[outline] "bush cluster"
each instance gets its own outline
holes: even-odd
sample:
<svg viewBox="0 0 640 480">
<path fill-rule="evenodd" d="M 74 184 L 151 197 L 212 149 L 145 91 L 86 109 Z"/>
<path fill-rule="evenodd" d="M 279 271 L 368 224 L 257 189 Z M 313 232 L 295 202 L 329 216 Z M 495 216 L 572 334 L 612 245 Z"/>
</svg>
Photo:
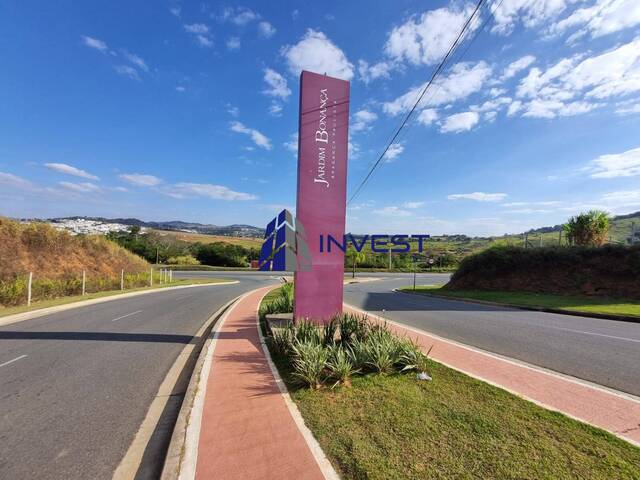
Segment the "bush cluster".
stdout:
<svg viewBox="0 0 640 480">
<path fill-rule="evenodd" d="M 349 386 L 353 375 L 373 373 L 384 375 L 409 371 L 426 373 L 428 365 L 428 353 L 424 354 L 416 343 L 408 339 L 399 337 L 392 333 L 386 325 L 370 321 L 365 317 L 352 314 L 341 314 L 336 316 L 323 326 L 319 326 L 311 322 L 301 320 L 269 333 L 267 340 L 274 354 L 286 362 L 291 369 L 293 378 L 300 384 L 316 390 L 327 384 L 333 388 L 338 385 Z M 267 307 L 261 312 L 276 309 Z"/>
</svg>

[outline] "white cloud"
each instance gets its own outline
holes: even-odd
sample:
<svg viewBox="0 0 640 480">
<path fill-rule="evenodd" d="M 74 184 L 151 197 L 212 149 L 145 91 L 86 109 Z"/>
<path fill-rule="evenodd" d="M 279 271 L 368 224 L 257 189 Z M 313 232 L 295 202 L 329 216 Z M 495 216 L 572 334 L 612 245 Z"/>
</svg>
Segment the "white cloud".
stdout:
<svg viewBox="0 0 640 480">
<path fill-rule="evenodd" d="M 617 154 L 610 154 L 602 155 L 591 161 L 587 168 L 592 178 L 603 178 L 626 177 L 640 175 L 640 148 L 636 148 Z"/>
<path fill-rule="evenodd" d="M 137 81 L 141 81 L 140 77 L 137 70 L 135 68 L 128 65 L 115 65 L 114 68 L 116 72 L 120 75 L 124 76 Z"/>
<path fill-rule="evenodd" d="M 463 131 L 467 131 L 474 127 L 479 121 L 479 114 L 476 112 L 469 111 L 455 114 L 445 118 L 440 128 L 440 132 L 445 133 L 453 132 L 454 133 L 458 133 Z"/>
<path fill-rule="evenodd" d="M 176 17 L 180 18 L 181 14 L 181 7 L 179 6 L 174 6 L 169 8 L 170 13 Z"/>
<path fill-rule="evenodd" d="M 640 24 L 640 3 L 636 0 L 597 0 L 592 6 L 575 10 L 572 14 L 549 27 L 549 34 L 560 34 L 578 26 L 582 27 L 571 35 L 570 42 L 589 34 L 591 38 L 596 38 L 628 28 L 633 27 Z"/>
<path fill-rule="evenodd" d="M 141 70 L 148 72 L 149 68 L 144 60 L 139 56 L 126 51 L 124 53 L 125 58 L 131 63 L 137 67 Z"/>
<path fill-rule="evenodd" d="M 501 80 L 509 79 L 515 76 L 516 74 L 525 69 L 535 62 L 536 58 L 531 55 L 526 55 L 515 61 L 509 64 L 504 70 L 501 77 Z"/>
<path fill-rule="evenodd" d="M 204 24 L 200 23 L 196 23 L 192 24 L 185 24 L 184 28 L 188 33 L 192 34 L 200 46 L 209 48 L 213 46 L 213 41 L 210 34 L 210 30 L 208 26 Z"/>
<path fill-rule="evenodd" d="M 89 182 L 75 183 L 63 181 L 58 182 L 59 185 L 69 190 L 80 193 L 84 193 L 97 192 L 101 190 L 99 186 Z"/>
<path fill-rule="evenodd" d="M 507 35 L 511 33 L 519 20 L 527 28 L 535 27 L 557 16 L 565 10 L 567 3 L 573 3 L 573 0 L 504 0 L 497 5 L 493 13 L 496 22 L 491 30 L 492 32 Z"/>
<path fill-rule="evenodd" d="M 226 46 L 228 50 L 236 50 L 241 48 L 241 41 L 239 37 L 233 36 L 228 39 L 226 43 Z"/>
<path fill-rule="evenodd" d="M 81 36 L 83 42 L 85 46 L 95 49 L 103 53 L 107 53 L 108 49 L 107 44 L 103 41 L 96 38 L 91 37 L 87 36 Z"/>
<path fill-rule="evenodd" d="M 495 88 L 491 88 L 489 92 L 491 97 L 497 97 L 503 95 L 507 92 L 507 90 L 503 88 L 499 88 L 493 87 Z"/>
<path fill-rule="evenodd" d="M 484 102 L 482 105 L 472 105 L 469 110 L 480 112 L 485 112 L 499 110 L 507 105 L 511 105 L 513 101 L 510 97 L 498 97 Z"/>
<path fill-rule="evenodd" d="M 309 29 L 301 40 L 296 44 L 292 46 L 284 46 L 282 53 L 286 60 L 291 73 L 298 76 L 302 70 L 306 70 L 339 78 L 346 80 L 352 80 L 354 73 L 354 67 L 348 60 L 343 51 L 327 38 L 325 34 L 321 32 Z"/>
<path fill-rule="evenodd" d="M 412 213 L 406 210 L 404 210 L 396 206 L 387 206 L 382 208 L 371 210 L 375 214 L 386 216 L 403 217 L 407 217 L 412 215 Z"/>
<path fill-rule="evenodd" d="M 520 101 L 515 101 L 510 104 L 510 105 L 507 112 L 507 116 L 512 116 L 519 112 L 522 108 L 522 102 Z"/>
<path fill-rule="evenodd" d="M 129 174 L 120 174 L 119 177 L 122 180 L 134 186 L 155 186 L 161 184 L 162 180 L 152 175 L 135 173 Z"/>
<path fill-rule="evenodd" d="M 528 75 L 520 81 L 517 91 L 517 96 L 522 99 L 531 99 L 528 104 L 523 102 L 522 110 L 524 116 L 551 118 L 585 113 L 603 105 L 608 98 L 626 95 L 640 91 L 640 37 L 636 39 L 604 53 L 586 58 L 579 54 L 559 61 L 545 71 L 535 67 L 530 70 Z"/>
<path fill-rule="evenodd" d="M 432 86 L 430 91 L 423 98 L 418 107 L 419 109 L 446 104 L 465 99 L 473 93 L 480 91 L 483 85 L 490 75 L 492 70 L 483 60 L 476 63 L 464 62 L 454 65 L 446 76 L 439 78 Z M 383 104 L 383 109 L 387 114 L 394 115 L 409 111 L 415 103 L 421 92 L 427 84 L 426 83 L 408 91 L 408 92 L 392 101 Z"/>
<path fill-rule="evenodd" d="M 623 191 L 618 191 L 607 193 L 602 196 L 602 201 L 616 207 L 624 207 L 635 206 L 640 205 L 640 190 L 627 190 Z"/>
<path fill-rule="evenodd" d="M 297 156 L 298 148 L 298 133 L 296 132 L 291 134 L 290 133 L 289 141 L 283 143 L 284 148 L 294 154 L 294 156 Z"/>
<path fill-rule="evenodd" d="M 452 194 L 447 196 L 447 199 L 452 200 L 470 200 L 482 202 L 495 202 L 500 201 L 507 197 L 507 194 L 503 193 L 495 193 L 473 192 L 474 193 L 458 194 Z"/>
<path fill-rule="evenodd" d="M 393 28 L 389 35 L 384 48 L 387 55 L 398 62 L 407 61 L 415 65 L 425 64 L 429 65 L 436 63 L 442 59 L 458 35 L 474 8 L 469 5 L 463 9 L 451 8 L 446 7 L 428 11 L 417 17 L 413 16 L 403 24 Z"/>
<path fill-rule="evenodd" d="M 267 84 L 269 88 L 262 91 L 267 95 L 284 99 L 288 98 L 292 93 L 288 86 L 287 81 L 282 75 L 270 68 L 266 68 L 264 71 L 264 80 Z"/>
<path fill-rule="evenodd" d="M 359 144 L 354 142 L 348 141 L 348 157 L 351 159 L 356 159 L 360 157 L 360 146 Z"/>
<path fill-rule="evenodd" d="M 556 206 L 561 203 L 558 201 L 536 201 L 532 202 L 513 202 L 503 203 L 499 206 L 506 207 L 520 207 L 543 206 Z"/>
<path fill-rule="evenodd" d="M 418 201 L 411 201 L 407 202 L 404 202 L 402 205 L 403 208 L 412 209 L 416 209 L 422 207 L 425 203 L 426 202 Z"/>
<path fill-rule="evenodd" d="M 249 136 L 256 145 L 267 150 L 271 150 L 272 146 L 270 141 L 268 137 L 267 137 L 256 129 L 249 128 L 240 122 L 236 121 L 232 121 L 230 125 L 230 129 L 234 132 L 244 134 Z"/>
<path fill-rule="evenodd" d="M 238 107 L 231 104 L 227 103 L 226 107 L 227 111 L 227 113 L 233 117 L 238 117 L 240 112 Z"/>
<path fill-rule="evenodd" d="M 45 167 L 52 170 L 65 174 L 88 179 L 93 180 L 98 180 L 100 178 L 85 171 L 64 163 L 44 163 Z"/>
<path fill-rule="evenodd" d="M 270 115 L 277 117 L 281 116 L 283 108 L 283 106 L 279 103 L 275 101 L 273 101 L 270 105 L 268 111 Z"/>
<path fill-rule="evenodd" d="M 35 185 L 31 182 L 21 177 L 8 173 L 0 172 L 0 184 L 16 188 L 29 190 L 35 188 Z"/>
<path fill-rule="evenodd" d="M 260 36 L 264 38 L 271 38 L 276 32 L 276 30 L 269 22 L 265 21 L 261 21 L 258 25 L 258 31 Z"/>
<path fill-rule="evenodd" d="M 377 113 L 364 109 L 357 111 L 353 116 L 353 120 L 350 126 L 350 130 L 353 132 L 368 130 L 371 128 L 371 124 L 378 118 Z"/>
<path fill-rule="evenodd" d="M 244 26 L 259 18 L 258 14 L 247 8 L 243 7 L 229 7 L 224 9 L 223 14 L 223 20 L 230 21 L 238 26 Z"/>
<path fill-rule="evenodd" d="M 186 91 L 186 88 L 183 86 L 176 86 L 175 89 L 176 91 L 181 92 L 181 93 Z"/>
<path fill-rule="evenodd" d="M 404 150 L 404 145 L 400 143 L 392 143 L 389 147 L 384 156 L 385 162 L 389 163 L 395 160 Z"/>
<path fill-rule="evenodd" d="M 363 60 L 359 60 L 358 65 L 358 72 L 361 80 L 366 84 L 373 80 L 380 78 L 389 78 L 394 65 L 390 62 L 382 61 L 372 65 Z"/>
<path fill-rule="evenodd" d="M 438 119 L 438 112 L 434 109 L 425 109 L 417 116 L 417 121 L 423 125 L 428 126 Z"/>
<path fill-rule="evenodd" d="M 163 190 L 161 192 L 176 198 L 185 198 L 191 196 L 200 196 L 216 200 L 243 201 L 256 199 L 257 196 L 247 193 L 234 191 L 225 186 L 211 184 L 189 183 L 178 183 Z"/>
<path fill-rule="evenodd" d="M 640 113 L 640 103 L 638 103 L 630 106 L 626 106 L 618 107 L 615 111 L 615 113 L 621 115 L 626 115 Z"/>
</svg>

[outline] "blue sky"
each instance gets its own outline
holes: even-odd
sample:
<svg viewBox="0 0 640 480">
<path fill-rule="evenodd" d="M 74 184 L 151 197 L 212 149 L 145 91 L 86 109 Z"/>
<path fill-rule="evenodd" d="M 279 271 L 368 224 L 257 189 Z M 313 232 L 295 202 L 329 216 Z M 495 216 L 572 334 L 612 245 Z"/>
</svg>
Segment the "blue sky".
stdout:
<svg viewBox="0 0 640 480">
<path fill-rule="evenodd" d="M 405 1 L 295 2 L 291 1 L 230 3 L 173 1 L 32 2 L 4 0 L 0 10 L 0 214 L 17 217 L 89 215 L 226 224 L 245 223 L 263 226 L 279 208 L 295 206 L 298 76 L 301 69 L 320 71 L 352 81 L 349 175 L 349 192 L 353 191 L 379 154 L 473 9 L 471 3 Z M 637 0 L 490 0 L 494 14 L 467 49 L 468 41 L 419 107 L 416 115 L 361 194 L 349 205 L 347 229 L 357 232 L 500 234 L 564 222 L 568 216 L 590 208 L 603 208 L 615 214 L 640 210 L 640 8 Z"/>
</svg>

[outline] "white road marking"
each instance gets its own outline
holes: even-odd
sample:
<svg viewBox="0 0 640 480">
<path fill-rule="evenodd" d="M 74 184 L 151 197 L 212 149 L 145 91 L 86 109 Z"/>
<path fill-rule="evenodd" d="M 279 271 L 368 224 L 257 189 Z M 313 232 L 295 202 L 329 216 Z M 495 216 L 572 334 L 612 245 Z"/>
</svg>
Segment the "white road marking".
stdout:
<svg viewBox="0 0 640 480">
<path fill-rule="evenodd" d="M 640 343 L 640 339 L 633 339 L 622 337 L 604 334 L 599 333 L 582 331 L 560 327 L 551 326 L 547 326 L 547 328 L 551 328 L 559 330 L 583 334 L 588 335 L 599 336 L 614 339 L 631 342 Z"/>
<path fill-rule="evenodd" d="M 120 320 L 142 312 L 142 310 L 139 310 L 116 318 L 111 320 L 113 322 Z"/>
<path fill-rule="evenodd" d="M 4 363 L 0 364 L 0 367 L 3 367 L 13 363 L 17 361 L 27 357 L 28 355 L 25 354 L 8 361 Z"/>
</svg>

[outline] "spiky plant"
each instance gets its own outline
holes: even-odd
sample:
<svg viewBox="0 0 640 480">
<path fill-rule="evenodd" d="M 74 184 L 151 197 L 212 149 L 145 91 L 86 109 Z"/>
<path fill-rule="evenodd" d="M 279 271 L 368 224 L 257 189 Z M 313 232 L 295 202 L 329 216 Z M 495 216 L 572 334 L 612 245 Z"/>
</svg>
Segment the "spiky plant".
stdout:
<svg viewBox="0 0 640 480">
<path fill-rule="evenodd" d="M 332 388 L 339 384 L 346 386 L 351 386 L 351 376 L 359 371 L 355 368 L 347 351 L 342 347 L 338 345 L 333 345 L 330 349 L 330 354 L 327 366 L 331 376 L 335 381 L 335 382 Z"/>
<path fill-rule="evenodd" d="M 398 365 L 401 370 L 399 371 L 413 370 L 419 373 L 423 372 L 427 373 L 428 356 L 434 346 L 432 344 L 427 353 L 423 353 L 419 346 L 414 342 L 410 340 L 401 340 L 398 344 Z"/>
<path fill-rule="evenodd" d="M 338 319 L 334 316 L 330 321 L 324 324 L 323 331 L 323 342 L 325 346 L 330 346 L 335 344 L 335 337 L 338 326 Z"/>
<path fill-rule="evenodd" d="M 356 338 L 354 338 L 350 344 L 343 344 L 345 352 L 355 369 L 359 372 L 366 370 L 369 366 L 369 353 L 367 347 L 367 343 Z"/>
<path fill-rule="evenodd" d="M 605 244 L 607 240 L 610 227 L 610 217 L 608 213 L 600 210 L 592 210 L 570 218 L 567 223 L 563 225 L 563 229 L 570 243 L 574 245 L 587 246 L 601 246 Z"/>
<path fill-rule="evenodd" d="M 393 372 L 394 366 L 397 362 L 399 357 L 399 350 L 398 345 L 399 339 L 392 334 L 386 327 L 386 325 L 374 325 L 365 342 L 368 356 L 368 364 L 377 372 L 381 374 L 387 374 Z"/>
<path fill-rule="evenodd" d="M 294 331 L 295 340 L 300 343 L 305 343 L 310 342 L 318 344 L 324 344 L 324 339 L 323 330 L 313 323 L 307 320 L 300 320 L 295 324 Z"/>
<path fill-rule="evenodd" d="M 293 375 L 300 383 L 314 389 L 320 389 L 325 376 L 324 373 L 329 358 L 330 350 L 325 348 L 320 344 L 310 341 L 305 342 L 294 342 L 292 349 L 294 355 L 292 365 L 294 371 Z"/>
<path fill-rule="evenodd" d="M 290 322 L 285 328 L 274 329 L 269 339 L 274 350 L 278 355 L 285 356 L 289 354 L 291 350 L 294 339 L 294 331 L 293 326 Z"/>
</svg>

